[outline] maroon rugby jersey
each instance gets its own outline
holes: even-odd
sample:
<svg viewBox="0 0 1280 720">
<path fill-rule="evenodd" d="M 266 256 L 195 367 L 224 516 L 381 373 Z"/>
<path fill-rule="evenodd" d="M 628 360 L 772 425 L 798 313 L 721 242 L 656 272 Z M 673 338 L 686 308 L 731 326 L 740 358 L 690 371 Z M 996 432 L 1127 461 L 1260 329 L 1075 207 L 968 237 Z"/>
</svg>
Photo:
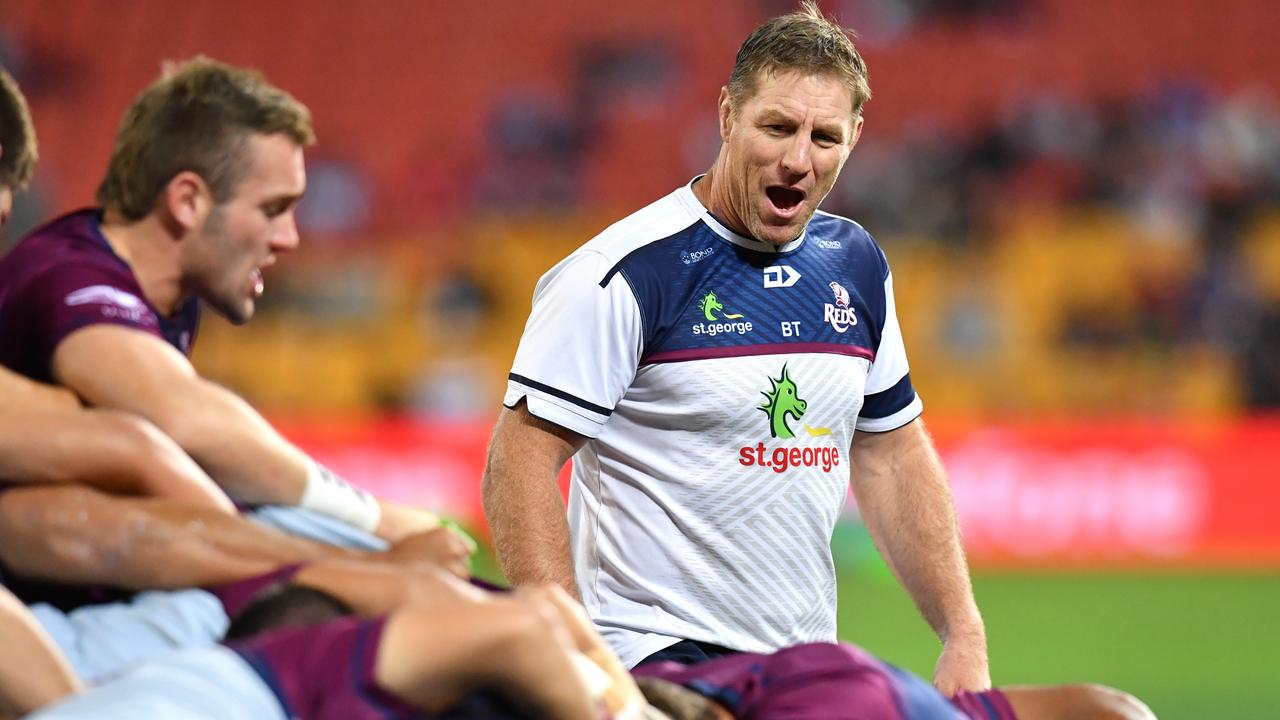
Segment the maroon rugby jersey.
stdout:
<svg viewBox="0 0 1280 720">
<path fill-rule="evenodd" d="M 881 661 L 857 647 L 846 644 L 812 643 L 783 649 L 770 654 L 738 653 L 687 666 L 668 661 L 645 664 L 632 670 L 634 675 L 660 678 L 681 685 L 722 703 L 740 720 L 765 720 L 776 717 L 791 720 L 1017 720 L 1006 698 L 998 691 L 962 693 L 950 701 L 923 679 Z"/>
<path fill-rule="evenodd" d="M 371 620 L 346 617 L 316 625 L 285 628 L 226 645 L 241 656 L 273 692 L 288 717 L 299 720 L 516 720 L 529 717 L 527 710 L 495 693 L 480 691 L 468 694 L 447 710 L 429 713 L 412 707 L 381 687 L 375 677 L 377 654 L 385 626 L 385 619 Z M 429 644 L 421 649 L 425 654 L 433 651 Z"/>
<path fill-rule="evenodd" d="M 0 261 L 0 364 L 37 381 L 52 382 L 51 361 L 56 346 L 73 331 L 90 325 L 104 323 L 135 328 L 160 338 L 189 355 L 199 319 L 199 303 L 193 298 L 184 303 L 172 317 L 162 317 L 146 299 L 130 266 L 114 252 L 101 231 L 101 210 L 91 209 L 68 214 L 32 231 Z"/>
<path fill-rule="evenodd" d="M 348 616 L 318 625 L 292 627 L 271 632 L 227 645 L 243 658 L 273 691 L 288 717 L 300 720 L 380 720 L 419 718 L 424 715 L 378 686 L 374 674 L 377 652 L 385 620 L 366 621 Z"/>
</svg>

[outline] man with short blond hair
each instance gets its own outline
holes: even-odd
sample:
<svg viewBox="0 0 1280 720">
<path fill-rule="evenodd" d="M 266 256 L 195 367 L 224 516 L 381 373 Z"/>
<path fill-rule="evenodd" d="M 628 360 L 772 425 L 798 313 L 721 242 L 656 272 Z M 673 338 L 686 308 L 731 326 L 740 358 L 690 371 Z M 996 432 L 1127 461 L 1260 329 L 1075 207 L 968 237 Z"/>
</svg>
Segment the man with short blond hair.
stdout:
<svg viewBox="0 0 1280 720">
<path fill-rule="evenodd" d="M 201 300 L 236 324 L 248 321 L 264 288 L 263 270 L 299 244 L 293 212 L 306 187 L 303 148 L 315 140 L 308 108 L 258 73 L 202 57 L 167 67 L 161 78 L 144 90 L 126 112 L 99 196 L 103 207 L 69 214 L 29 234 L 0 264 L 0 364 L 37 381 L 61 384 L 92 406 L 129 412 L 150 422 L 175 441 L 232 497 L 248 504 L 298 505 L 391 540 L 435 524 L 433 517 L 384 502 L 342 480 L 287 441 L 251 407 L 232 392 L 200 377 L 187 358 L 196 334 Z"/>
<path fill-rule="evenodd" d="M 664 659 L 692 662 L 739 651 L 765 653 L 796 644 L 835 640 L 836 593 L 830 536 L 851 484 L 876 545 L 944 643 L 934 681 L 944 693 L 989 687 L 984 626 L 974 600 L 944 471 L 920 418 L 922 404 L 910 381 L 886 257 L 870 235 L 854 221 L 817 211 L 862 133 L 862 106 L 870 96 L 865 64 L 846 33 L 807 2 L 800 11 L 768 21 L 745 41 L 719 101 L 720 152 L 708 173 L 604 231 L 547 273 L 539 283 L 490 449 L 484 485 L 485 508 L 504 570 L 515 585 L 551 581 L 578 592 L 600 631 L 629 665 Z M 567 523 L 554 480 L 568 457 L 574 457 Z"/>
<path fill-rule="evenodd" d="M 270 84 L 258 71 L 238 68 L 201 56 L 180 64 L 167 64 L 163 76 L 138 97 L 123 118 L 107 173 L 97 192 L 98 203 L 127 220 L 138 221 L 150 214 L 168 182 L 184 170 L 196 173 L 206 184 L 215 204 L 231 201 L 240 182 L 250 170 L 254 157 L 250 147 L 252 136 L 281 136 L 299 148 L 313 145 L 316 139 L 309 110 L 288 93 Z"/>
<path fill-rule="evenodd" d="M 141 418 L 112 410 L 83 410 L 72 392 L 32 381 L 0 367 L 0 394 L 6 401 L 0 405 L 0 487 L 5 483 L 77 483 L 114 493 L 162 497 L 231 513 L 232 504 L 199 467 L 170 440 Z M 25 99 L 12 76 L 0 67 L 0 229 L 10 214 L 14 194 L 26 188 L 33 174 L 38 156 L 37 137 Z M 8 289 L 0 288 L 1 302 Z"/>
</svg>

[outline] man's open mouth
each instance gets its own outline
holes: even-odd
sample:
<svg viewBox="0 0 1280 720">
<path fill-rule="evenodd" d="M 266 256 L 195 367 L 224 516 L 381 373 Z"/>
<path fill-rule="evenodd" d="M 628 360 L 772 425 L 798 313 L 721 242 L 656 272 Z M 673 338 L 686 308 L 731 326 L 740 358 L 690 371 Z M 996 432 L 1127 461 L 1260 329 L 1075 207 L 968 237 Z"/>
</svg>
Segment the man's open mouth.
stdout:
<svg viewBox="0 0 1280 720">
<path fill-rule="evenodd" d="M 255 299 L 262 296 L 265 289 L 265 283 L 261 268 L 255 268 L 251 271 L 250 276 L 252 283 L 252 295 Z"/>
<path fill-rule="evenodd" d="M 766 188 L 766 193 L 771 203 L 779 210 L 785 212 L 791 211 L 803 202 L 805 198 L 805 194 L 801 191 L 781 186 L 770 186 Z"/>
</svg>

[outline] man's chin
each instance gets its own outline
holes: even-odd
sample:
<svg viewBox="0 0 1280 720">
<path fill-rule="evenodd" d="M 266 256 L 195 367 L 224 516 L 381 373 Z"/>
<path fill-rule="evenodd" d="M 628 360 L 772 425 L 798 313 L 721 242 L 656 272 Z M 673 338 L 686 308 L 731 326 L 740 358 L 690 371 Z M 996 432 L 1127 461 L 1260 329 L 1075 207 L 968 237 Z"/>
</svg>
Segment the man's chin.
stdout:
<svg viewBox="0 0 1280 720">
<path fill-rule="evenodd" d="M 205 301 L 216 313 L 220 315 L 233 325 L 239 326 L 248 322 L 254 314 L 255 308 L 255 303 L 251 300 L 238 304 L 214 303 L 214 302 Z"/>
<path fill-rule="evenodd" d="M 799 238 L 803 233 L 813 215 L 813 211 L 807 212 L 802 211 L 791 218 L 769 217 L 757 217 L 757 227 L 752 228 L 753 236 L 757 239 L 778 246 L 785 245 Z"/>
<path fill-rule="evenodd" d="M 754 238 L 778 246 L 785 245 L 797 239 L 804 232 L 805 224 L 790 223 L 783 225 L 762 225 L 754 230 Z"/>
</svg>

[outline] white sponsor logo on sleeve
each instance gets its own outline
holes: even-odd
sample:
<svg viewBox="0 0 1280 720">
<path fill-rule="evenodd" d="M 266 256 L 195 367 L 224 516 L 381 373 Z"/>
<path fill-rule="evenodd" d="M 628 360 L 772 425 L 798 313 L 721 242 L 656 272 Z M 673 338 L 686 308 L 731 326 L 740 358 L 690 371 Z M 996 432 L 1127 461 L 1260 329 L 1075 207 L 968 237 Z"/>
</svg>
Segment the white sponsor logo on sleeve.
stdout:
<svg viewBox="0 0 1280 720">
<path fill-rule="evenodd" d="M 132 294 L 109 285 L 94 285 L 71 292 L 66 297 L 64 302 L 67 306 L 100 305 L 102 314 L 106 317 L 123 319 L 136 323 L 154 324 L 155 320 L 151 316 L 149 309 L 143 300 Z"/>
<path fill-rule="evenodd" d="M 129 309 L 139 308 L 143 306 L 143 301 L 134 295 L 108 285 L 95 285 L 76 290 L 66 296 L 65 301 L 66 306 L 75 306 L 89 304 L 110 304 Z"/>
</svg>

